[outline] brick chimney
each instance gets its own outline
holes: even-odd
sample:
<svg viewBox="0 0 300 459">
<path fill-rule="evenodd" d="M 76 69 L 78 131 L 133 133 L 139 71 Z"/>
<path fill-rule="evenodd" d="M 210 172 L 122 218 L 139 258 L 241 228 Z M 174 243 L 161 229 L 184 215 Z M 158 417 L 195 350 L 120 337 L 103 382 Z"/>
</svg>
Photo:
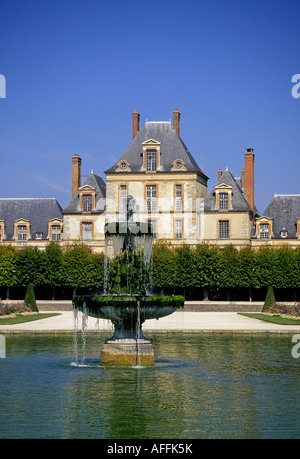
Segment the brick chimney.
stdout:
<svg viewBox="0 0 300 459">
<path fill-rule="evenodd" d="M 254 205 L 254 158 L 255 156 L 252 148 L 248 148 L 246 149 L 245 158 L 245 176 L 244 180 L 245 196 L 248 203 L 252 210 L 254 211 L 255 206 Z"/>
<path fill-rule="evenodd" d="M 136 109 L 132 114 L 132 139 L 134 139 L 139 131 L 140 129 L 139 122 L 140 124 L 140 116 Z"/>
<path fill-rule="evenodd" d="M 173 112 L 173 127 L 175 131 L 176 131 L 178 136 L 180 136 L 180 113 L 178 109 L 175 109 Z"/>
<path fill-rule="evenodd" d="M 74 154 L 72 157 L 72 199 L 78 190 L 81 185 L 81 159 L 78 154 Z"/>
<path fill-rule="evenodd" d="M 222 175 L 222 170 L 220 169 L 218 169 L 218 175 L 217 173 L 218 181 L 219 181 Z"/>
</svg>

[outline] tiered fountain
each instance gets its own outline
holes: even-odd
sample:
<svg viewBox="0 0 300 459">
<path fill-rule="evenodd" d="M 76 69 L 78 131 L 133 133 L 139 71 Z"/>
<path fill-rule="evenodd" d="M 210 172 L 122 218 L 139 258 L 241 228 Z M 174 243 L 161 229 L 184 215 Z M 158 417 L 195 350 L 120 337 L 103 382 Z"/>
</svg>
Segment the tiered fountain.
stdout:
<svg viewBox="0 0 300 459">
<path fill-rule="evenodd" d="M 153 295 L 155 290 L 152 284 L 152 241 L 153 237 L 151 224 L 134 221 L 133 216 L 137 209 L 136 202 L 132 196 L 127 196 L 125 203 L 125 217 L 124 221 L 109 223 L 105 224 L 105 254 L 104 277 L 104 293 L 100 295 L 84 296 L 77 296 L 73 301 L 75 310 L 80 310 L 85 314 L 95 318 L 109 319 L 114 326 L 114 335 L 106 341 L 101 351 L 101 364 L 110 365 L 154 365 L 154 350 L 152 341 L 144 337 L 142 331 L 142 324 L 148 319 L 157 319 L 171 314 L 184 304 L 184 298 L 180 296 Z"/>
</svg>

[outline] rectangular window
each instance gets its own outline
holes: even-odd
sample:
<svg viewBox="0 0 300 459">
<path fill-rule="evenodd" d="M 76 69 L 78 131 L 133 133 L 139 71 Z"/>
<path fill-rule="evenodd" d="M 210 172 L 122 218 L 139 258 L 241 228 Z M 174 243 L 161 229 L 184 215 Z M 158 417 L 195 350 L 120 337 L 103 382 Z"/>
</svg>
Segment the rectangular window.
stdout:
<svg viewBox="0 0 300 459">
<path fill-rule="evenodd" d="M 84 194 L 82 195 L 83 203 L 83 211 L 90 212 L 88 211 L 92 211 L 92 195 L 90 194 Z"/>
<path fill-rule="evenodd" d="M 229 221 L 219 221 L 219 238 L 222 239 L 229 239 Z"/>
<path fill-rule="evenodd" d="M 61 239 L 61 229 L 60 225 L 52 225 L 51 230 L 51 238 L 53 241 L 57 241 Z"/>
<path fill-rule="evenodd" d="M 123 217 L 125 216 L 126 208 L 127 189 L 127 186 L 125 185 L 120 185 L 119 192 L 119 211 L 123 216 Z"/>
<path fill-rule="evenodd" d="M 82 237 L 85 241 L 86 240 L 92 239 L 92 223 L 90 222 L 82 222 Z"/>
<path fill-rule="evenodd" d="M 153 150 L 146 150 L 146 170 L 149 171 L 155 171 L 157 168 L 157 150 L 155 149 Z"/>
<path fill-rule="evenodd" d="M 267 223 L 265 224 L 260 224 L 260 239 L 269 239 L 269 224 Z"/>
<path fill-rule="evenodd" d="M 151 224 L 151 228 L 153 237 L 155 240 L 157 237 L 157 229 L 156 220 L 148 220 L 147 222 Z"/>
<path fill-rule="evenodd" d="M 183 230 L 183 224 L 182 219 L 176 219 L 175 222 L 175 237 L 178 238 L 182 238 Z"/>
<path fill-rule="evenodd" d="M 175 185 L 175 211 L 177 212 L 181 212 L 182 210 L 182 185 Z"/>
<path fill-rule="evenodd" d="M 146 188 L 146 197 L 147 207 L 147 211 L 151 212 L 156 211 L 156 185 L 147 185 Z"/>
<path fill-rule="evenodd" d="M 27 230 L 26 226 L 18 226 L 17 231 L 17 237 L 18 241 L 25 241 L 27 238 Z"/>
<path fill-rule="evenodd" d="M 228 193 L 219 193 L 219 209 L 228 209 Z"/>
</svg>

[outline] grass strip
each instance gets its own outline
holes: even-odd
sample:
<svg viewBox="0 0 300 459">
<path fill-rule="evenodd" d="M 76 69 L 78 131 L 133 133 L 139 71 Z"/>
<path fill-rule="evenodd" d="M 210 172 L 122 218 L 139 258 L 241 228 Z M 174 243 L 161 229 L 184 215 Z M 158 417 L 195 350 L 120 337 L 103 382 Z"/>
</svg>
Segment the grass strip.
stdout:
<svg viewBox="0 0 300 459">
<path fill-rule="evenodd" d="M 275 315 L 274 316 L 268 315 L 261 313 L 237 313 L 240 315 L 260 320 L 267 322 L 270 322 L 275 324 L 284 325 L 300 325 L 300 319 L 290 319 Z"/>
<path fill-rule="evenodd" d="M 0 325 L 11 325 L 23 323 L 38 320 L 56 316 L 61 315 L 60 313 L 35 313 L 37 314 L 27 315 L 20 315 L 16 317 L 14 317 L 8 318 L 10 317 L 0 319 Z"/>
</svg>

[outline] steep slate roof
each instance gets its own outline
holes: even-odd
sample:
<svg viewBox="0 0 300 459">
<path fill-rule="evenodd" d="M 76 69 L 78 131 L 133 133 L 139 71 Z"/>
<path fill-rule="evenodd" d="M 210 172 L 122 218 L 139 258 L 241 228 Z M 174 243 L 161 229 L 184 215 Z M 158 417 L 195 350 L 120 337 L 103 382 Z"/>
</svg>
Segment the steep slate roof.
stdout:
<svg viewBox="0 0 300 459">
<path fill-rule="evenodd" d="M 209 194 L 204 204 L 204 211 L 209 212 L 214 211 L 218 211 L 218 209 L 215 209 L 215 188 L 221 184 L 225 184 L 232 187 L 232 211 L 243 211 L 250 212 L 251 209 L 244 195 L 243 191 L 238 182 L 233 176 L 231 172 L 227 168 Z"/>
<path fill-rule="evenodd" d="M 0 198 L 0 220 L 4 220 L 5 224 L 5 240 L 12 240 L 14 233 L 14 221 L 22 218 L 26 220 L 30 220 L 30 235 L 32 239 L 35 239 L 36 232 L 43 232 L 43 239 L 46 239 L 48 235 L 48 221 L 53 218 L 62 219 L 62 209 L 61 207 L 55 198 Z"/>
<path fill-rule="evenodd" d="M 96 210 L 91 212 L 102 213 L 104 210 L 104 199 L 106 196 L 106 186 L 104 181 L 101 176 L 97 174 L 92 171 L 82 186 L 82 187 L 87 185 L 95 188 L 95 206 Z M 67 206 L 63 211 L 63 213 L 77 213 L 75 212 L 81 213 L 82 211 L 79 206 L 80 202 L 79 201 L 79 192 L 74 196 Z"/>
<path fill-rule="evenodd" d="M 281 237 L 280 232 L 283 231 L 288 231 L 288 238 L 296 238 L 296 230 L 297 218 L 300 218 L 300 195 L 286 194 L 275 194 L 269 205 L 267 207 L 262 215 L 273 219 L 273 233 L 275 238 Z"/>
<path fill-rule="evenodd" d="M 159 122 L 147 121 L 115 164 L 105 172 L 107 174 L 116 172 L 117 167 L 120 161 L 125 160 L 129 163 L 132 172 L 143 172 L 143 148 L 142 143 L 150 139 L 155 140 L 161 143 L 160 148 L 160 160 L 161 172 L 170 172 L 173 164 L 176 159 L 180 159 L 185 163 L 186 171 L 193 172 L 198 172 L 206 181 L 207 178 L 203 171 L 198 165 L 180 137 L 174 129 L 170 121 L 168 122 Z"/>
</svg>

